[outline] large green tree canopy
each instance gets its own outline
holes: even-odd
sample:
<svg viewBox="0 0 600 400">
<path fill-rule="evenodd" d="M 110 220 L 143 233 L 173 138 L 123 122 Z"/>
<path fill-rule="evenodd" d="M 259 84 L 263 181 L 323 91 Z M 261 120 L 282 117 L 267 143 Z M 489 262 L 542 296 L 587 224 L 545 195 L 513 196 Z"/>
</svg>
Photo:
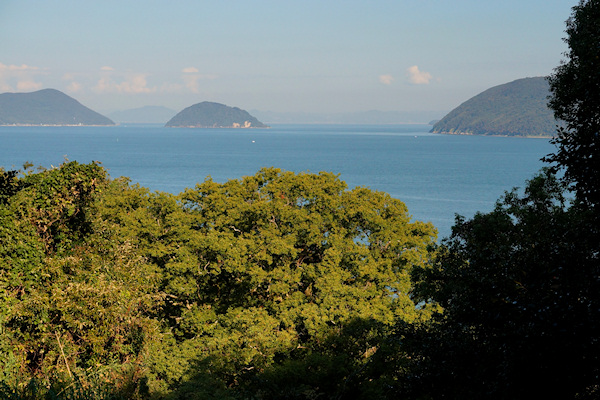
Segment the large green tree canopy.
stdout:
<svg viewBox="0 0 600 400">
<path fill-rule="evenodd" d="M 599 156 L 600 134 L 600 0 L 583 0 L 576 6 L 567 22 L 568 59 L 558 67 L 549 79 L 552 93 L 549 104 L 557 118 L 566 123 L 558 129 L 557 152 L 545 158 L 554 164 L 553 171 L 564 170 L 564 179 L 558 180 L 555 175 L 546 171 L 529 181 L 522 195 L 515 191 L 506 194 L 491 213 L 477 214 L 471 219 L 458 218 L 451 237 L 443 242 L 433 267 L 415 271 L 416 286 L 415 295 L 424 301 L 438 304 L 444 310 L 422 326 L 403 326 L 398 332 L 413 353 L 414 364 L 405 379 L 415 398 L 452 398 L 525 399 L 536 398 L 595 399 L 599 396 L 600 334 L 600 242 L 598 229 L 600 218 Z"/>
<path fill-rule="evenodd" d="M 573 9 L 573 13 L 567 21 L 566 37 L 565 41 L 568 45 L 567 60 L 557 67 L 549 79 L 551 94 L 549 105 L 554 111 L 556 118 L 565 121 L 566 125 L 558 130 L 558 137 L 554 140 L 558 150 L 547 159 L 564 169 L 567 180 L 574 185 L 580 200 L 589 205 L 600 207 L 600 113 L 600 0 L 582 0 Z"/>
<path fill-rule="evenodd" d="M 70 377 L 106 376 L 125 397 L 206 395 L 220 393 L 222 398 L 260 391 L 262 398 L 278 398 L 284 395 L 317 396 L 382 390 L 378 380 L 391 378 L 374 360 L 385 355 L 386 336 L 398 320 L 410 323 L 428 318 L 429 310 L 412 302 L 410 275 L 413 268 L 427 265 L 436 236 L 433 225 L 412 220 L 404 204 L 386 194 L 363 188 L 349 189 L 334 173 L 290 173 L 265 168 L 255 175 L 218 184 L 210 179 L 178 195 L 154 193 L 122 179 L 109 179 L 100 165 L 69 162 L 58 168 L 21 174 L 2 170 L 0 193 L 0 296 L 0 347 L 3 381 L 15 384 L 24 376 L 37 377 L 50 384 Z"/>
</svg>

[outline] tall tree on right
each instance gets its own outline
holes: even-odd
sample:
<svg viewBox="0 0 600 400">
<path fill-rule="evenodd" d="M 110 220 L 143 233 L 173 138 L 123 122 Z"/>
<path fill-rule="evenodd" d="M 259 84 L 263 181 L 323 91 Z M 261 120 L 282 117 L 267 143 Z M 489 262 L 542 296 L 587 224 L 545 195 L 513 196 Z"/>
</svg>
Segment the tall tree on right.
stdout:
<svg viewBox="0 0 600 400">
<path fill-rule="evenodd" d="M 582 0 L 573 8 L 573 12 L 566 24 L 567 37 L 564 39 L 570 49 L 565 53 L 567 60 L 563 61 L 549 78 L 551 95 L 549 105 L 557 119 L 564 121 L 564 125 L 559 127 L 557 136 L 553 141 L 557 148 L 556 152 L 547 156 L 545 160 L 556 164 L 557 169 L 563 169 L 565 178 L 572 186 L 582 204 L 596 209 L 600 208 L 600 0 Z"/>
<path fill-rule="evenodd" d="M 489 214 L 478 213 L 471 219 L 457 218 L 452 235 L 443 241 L 434 263 L 413 269 L 414 288 L 412 293 L 415 303 L 438 305 L 442 310 L 421 326 L 399 324 L 398 342 L 410 351 L 411 368 L 398 390 L 415 399 L 519 399 L 552 398 L 580 400 L 600 398 L 600 173 L 600 0 L 583 0 L 574 7 L 567 24 L 568 61 L 563 62 L 549 79 L 551 88 L 550 106 L 558 119 L 565 121 L 554 141 L 558 151 L 546 157 L 555 170 L 565 171 L 563 183 L 547 169 L 527 183 L 522 196 L 517 192 L 507 193 Z"/>
</svg>

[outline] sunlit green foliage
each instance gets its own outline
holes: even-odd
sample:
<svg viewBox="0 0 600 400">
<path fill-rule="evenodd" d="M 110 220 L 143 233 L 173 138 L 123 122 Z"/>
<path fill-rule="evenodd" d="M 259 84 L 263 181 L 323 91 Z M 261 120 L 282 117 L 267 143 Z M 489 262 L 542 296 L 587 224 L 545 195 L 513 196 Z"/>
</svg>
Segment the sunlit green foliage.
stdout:
<svg viewBox="0 0 600 400">
<path fill-rule="evenodd" d="M 158 325 L 143 315 L 144 309 L 153 307 L 153 288 L 145 284 L 148 277 L 140 266 L 143 260 L 131 250 L 114 244 L 103 230 L 103 224 L 97 220 L 94 205 L 102 187 L 108 184 L 104 170 L 96 164 L 81 165 L 71 161 L 60 168 L 27 174 L 20 178 L 21 188 L 0 207 L 0 235 L 2 242 L 0 249 L 0 276 L 2 347 L 5 356 L 0 359 L 6 383 L 27 382 L 26 377 L 38 377 L 41 383 L 65 377 L 71 379 L 77 376 L 86 376 L 90 368 L 100 371 L 102 366 L 127 365 L 137 363 L 144 350 L 145 336 L 151 335 Z"/>
<path fill-rule="evenodd" d="M 215 396 L 222 398 L 260 398 L 342 396 L 356 392 L 379 393 L 391 375 L 380 367 L 388 345 L 385 339 L 396 321 L 423 321 L 430 312 L 415 305 L 409 295 L 411 269 L 427 264 L 436 235 L 432 225 L 411 221 L 404 204 L 388 195 L 361 187 L 350 191 L 334 174 L 296 174 L 267 168 L 250 177 L 219 184 L 209 179 L 177 196 L 150 192 L 123 179 L 109 180 L 100 165 L 69 162 L 58 168 L 20 175 L 5 173 L 0 211 L 1 309 L 0 320 L 3 381 L 7 390 L 23 391 L 34 384 L 39 397 L 73 379 L 78 389 L 102 387 L 102 382 L 121 382 L 118 393 L 133 397 L 145 396 L 183 398 Z"/>
</svg>

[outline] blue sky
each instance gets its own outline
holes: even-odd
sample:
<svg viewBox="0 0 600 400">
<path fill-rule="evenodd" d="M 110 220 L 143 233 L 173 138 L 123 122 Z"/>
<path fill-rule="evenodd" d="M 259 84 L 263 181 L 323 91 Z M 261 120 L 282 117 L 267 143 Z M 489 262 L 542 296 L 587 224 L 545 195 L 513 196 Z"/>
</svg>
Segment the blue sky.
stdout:
<svg viewBox="0 0 600 400">
<path fill-rule="evenodd" d="M 547 75 L 558 65 L 567 47 L 563 42 L 565 23 L 577 0 L 394 0 L 318 0 L 289 1 L 283 0 L 164 1 L 112 0 L 95 1 L 81 0 L 0 0 L 0 92 L 26 92 L 44 88 L 57 88 L 97 111 L 108 112 L 150 105 L 159 105 L 178 110 L 201 101 L 215 101 L 245 109 L 281 112 L 348 112 L 372 110 L 414 112 L 429 111 L 443 115 L 464 101 L 489 87 L 526 77 Z"/>
</svg>

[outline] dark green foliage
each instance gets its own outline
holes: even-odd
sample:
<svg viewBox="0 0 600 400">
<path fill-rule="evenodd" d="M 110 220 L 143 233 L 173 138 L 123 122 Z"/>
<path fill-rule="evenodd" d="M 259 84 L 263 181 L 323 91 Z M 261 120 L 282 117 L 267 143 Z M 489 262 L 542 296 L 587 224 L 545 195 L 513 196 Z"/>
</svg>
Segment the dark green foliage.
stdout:
<svg viewBox="0 0 600 400">
<path fill-rule="evenodd" d="M 556 68 L 549 80 L 552 93 L 549 104 L 556 117 L 565 121 L 566 126 L 560 128 L 554 142 L 557 146 L 557 151 L 547 157 L 547 161 L 555 163 L 559 168 L 564 169 L 565 177 L 573 186 L 580 200 L 589 206 L 600 207 L 600 62 L 598 52 L 600 44 L 600 2 L 595 0 L 583 1 L 573 8 L 573 13 L 567 22 L 566 39 L 569 49 L 566 55 L 568 59 Z"/>
<path fill-rule="evenodd" d="M 545 78 L 541 77 L 525 78 L 491 88 L 468 100 L 453 110 L 433 126 L 432 132 L 439 133 L 488 135 L 523 136 L 554 136 L 556 131 L 556 121 L 546 103 L 549 92 L 548 84 Z"/>
<path fill-rule="evenodd" d="M 600 334 L 600 271 L 597 258 L 597 247 L 589 212 L 575 206 L 567 207 L 563 187 L 553 175 L 543 174 L 529 181 L 523 197 L 511 191 L 489 214 L 477 214 L 471 221 L 458 218 L 451 237 L 444 244 L 433 268 L 417 271 L 415 295 L 423 301 L 432 301 L 442 306 L 443 310 L 434 320 L 415 335 L 414 349 L 421 349 L 416 353 L 415 386 L 432 397 L 508 399 L 526 398 L 573 398 L 597 387 L 600 370 L 600 345 L 597 340 Z"/>
<path fill-rule="evenodd" d="M 0 167 L 0 204 L 6 204 L 10 198 L 20 190 L 21 182 L 17 178 L 19 171 L 13 170 L 6 171 Z"/>
<path fill-rule="evenodd" d="M 181 111 L 165 124 L 168 127 L 185 127 L 208 128 L 239 127 L 244 127 L 263 128 L 268 127 L 247 112 L 236 107 L 229 107 L 222 104 L 210 102 L 203 102 L 191 106 Z"/>
<path fill-rule="evenodd" d="M 129 400 L 148 398 L 148 389 L 143 382 L 135 384 L 130 375 L 130 371 L 125 373 L 126 380 L 122 381 L 112 371 L 107 370 L 95 373 L 95 376 L 70 377 L 54 375 L 49 383 L 37 378 L 33 378 L 21 384 L 10 385 L 5 382 L 0 381 L 0 398 L 4 400 Z"/>
<path fill-rule="evenodd" d="M 200 398 L 266 399 L 316 399 L 321 398 L 354 399 L 373 398 L 377 399 L 396 398 L 397 394 L 392 384 L 403 371 L 406 365 L 395 363 L 399 359 L 406 363 L 397 353 L 398 348 L 393 341 L 387 339 L 390 332 L 390 327 L 373 320 L 354 319 L 331 333 L 320 342 L 318 346 L 297 348 L 287 355 L 282 354 L 270 365 L 258 371 L 250 369 L 241 374 L 233 385 L 217 385 L 218 381 L 207 372 L 214 361 L 211 356 L 200 360 L 196 365 L 199 372 L 173 392 L 171 398 L 177 399 Z M 190 397 L 195 393 L 197 397 Z"/>
<path fill-rule="evenodd" d="M 580 1 L 567 22 L 568 61 L 559 66 L 549 80 L 552 94 L 550 104 L 556 118 L 564 121 L 554 142 L 559 150 L 545 159 L 556 164 L 554 170 L 565 169 L 565 179 L 559 181 L 549 169 L 528 182 L 524 194 L 508 193 L 491 213 L 477 215 L 471 220 L 458 218 L 451 237 L 442 244 L 435 263 L 429 268 L 415 270 L 415 298 L 427 303 L 440 305 L 443 311 L 424 324 L 399 324 L 397 333 L 413 361 L 402 387 L 415 398 L 445 398 L 528 399 L 535 398 L 596 399 L 600 394 L 600 259 L 598 168 L 598 152 L 600 125 L 600 85 L 597 50 L 600 43 L 600 1 Z M 574 190 L 574 197 L 567 201 L 567 185 Z"/>
<path fill-rule="evenodd" d="M 99 114 L 84 106 L 74 99 L 55 89 L 46 89 L 30 93 L 8 93 L 0 94 L 0 125 L 114 125 L 113 121 Z"/>
</svg>

